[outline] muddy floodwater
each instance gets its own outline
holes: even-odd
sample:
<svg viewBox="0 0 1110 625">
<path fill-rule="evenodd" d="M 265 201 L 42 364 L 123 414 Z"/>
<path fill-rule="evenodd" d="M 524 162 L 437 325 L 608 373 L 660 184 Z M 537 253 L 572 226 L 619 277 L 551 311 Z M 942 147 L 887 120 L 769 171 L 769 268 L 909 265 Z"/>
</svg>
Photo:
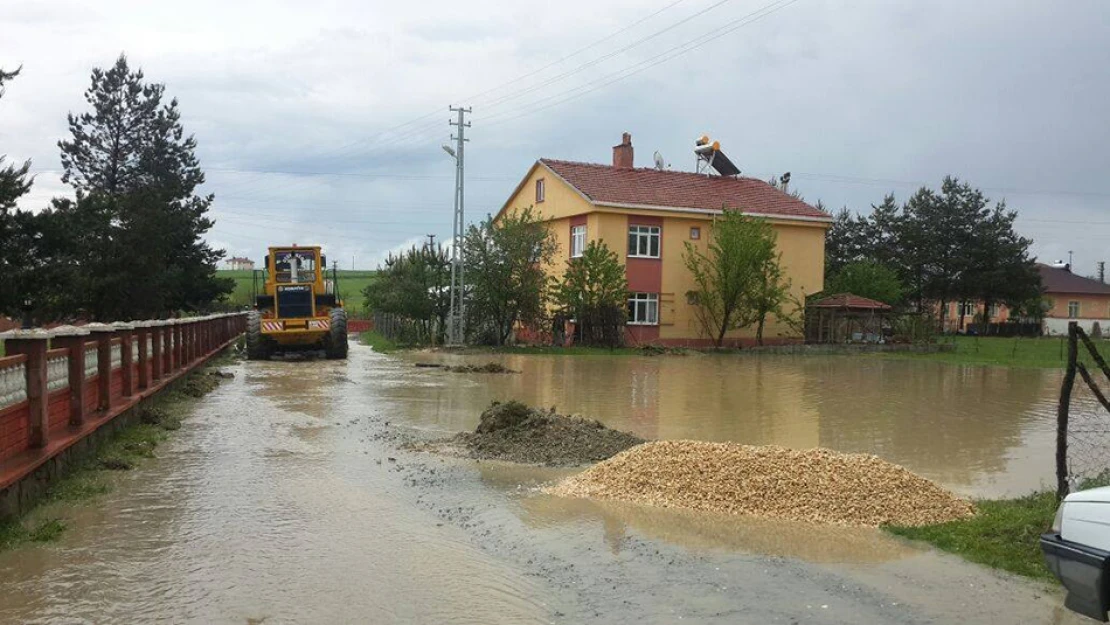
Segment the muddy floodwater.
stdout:
<svg viewBox="0 0 1110 625">
<path fill-rule="evenodd" d="M 966 493 L 1017 493 L 1051 480 L 1051 407 L 1058 378 L 1054 372 L 963 367 L 854 358 L 644 357 L 498 357 L 520 375 L 459 374 L 413 366 L 416 361 L 487 362 L 488 357 L 417 354 L 387 357 L 353 345 L 349 361 L 241 363 L 228 367 L 236 376 L 196 404 L 181 428 L 138 470 L 113 474 L 114 491 L 87 503 L 43 506 L 36 515 L 62 517 L 70 528 L 58 542 L 0 553 L 0 622 L 7 623 L 801 623 L 1077 623 L 1053 586 L 1007 576 L 889 537 L 882 532 L 669 511 L 624 504 L 558 499 L 535 489 L 573 471 L 464 460 L 404 450 L 404 439 L 474 427 L 481 409 L 494 399 L 516 399 L 597 418 L 646 437 L 724 440 L 873 452 Z"/>
<path fill-rule="evenodd" d="M 653 439 L 687 439 L 780 445 L 793 448 L 826 447 L 845 452 L 868 452 L 903 465 L 958 492 L 976 496 L 1024 494 L 1043 485 L 1054 485 L 1055 413 L 1061 372 L 1051 370 L 958 366 L 942 363 L 839 356 L 737 356 L 701 355 L 649 357 L 491 356 L 406 355 L 409 362 L 476 363 L 495 361 L 521 373 L 517 375 L 453 374 L 445 371 L 414 384 L 406 375 L 382 393 L 405 407 L 406 416 L 423 427 L 451 431 L 475 427 L 480 410 L 492 400 L 514 399 L 598 419 L 610 426 Z"/>
</svg>

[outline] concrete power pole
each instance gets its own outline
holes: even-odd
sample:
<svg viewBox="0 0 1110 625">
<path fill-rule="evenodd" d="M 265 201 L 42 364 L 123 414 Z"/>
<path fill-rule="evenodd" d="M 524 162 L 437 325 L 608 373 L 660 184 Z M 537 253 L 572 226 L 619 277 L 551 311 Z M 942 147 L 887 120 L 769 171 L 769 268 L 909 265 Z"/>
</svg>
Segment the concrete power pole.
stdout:
<svg viewBox="0 0 1110 625">
<path fill-rule="evenodd" d="M 469 140 L 465 138 L 465 130 L 471 126 L 470 122 L 465 121 L 465 115 L 471 112 L 471 108 L 450 106 L 449 111 L 457 113 L 457 121 L 449 120 L 449 124 L 457 129 L 457 134 L 452 134 L 451 138 L 456 141 L 456 146 L 452 155 L 456 163 L 456 180 L 454 200 L 454 212 L 451 263 L 451 279 L 448 338 L 450 344 L 461 344 L 465 339 L 465 321 L 466 307 L 463 247 L 462 243 L 465 232 L 464 205 L 464 145 Z"/>
</svg>

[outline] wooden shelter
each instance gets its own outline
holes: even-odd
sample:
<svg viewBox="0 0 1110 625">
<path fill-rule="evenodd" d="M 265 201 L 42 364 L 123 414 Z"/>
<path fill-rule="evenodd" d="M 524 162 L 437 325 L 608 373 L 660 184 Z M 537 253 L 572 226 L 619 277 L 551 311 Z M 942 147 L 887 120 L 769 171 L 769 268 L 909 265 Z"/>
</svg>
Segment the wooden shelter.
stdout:
<svg viewBox="0 0 1110 625">
<path fill-rule="evenodd" d="M 892 307 L 882 302 L 849 293 L 840 293 L 823 298 L 808 305 L 806 316 L 806 342 L 811 343 L 877 343 L 884 341 L 884 331 L 889 325 L 888 321 L 892 313 Z"/>
</svg>

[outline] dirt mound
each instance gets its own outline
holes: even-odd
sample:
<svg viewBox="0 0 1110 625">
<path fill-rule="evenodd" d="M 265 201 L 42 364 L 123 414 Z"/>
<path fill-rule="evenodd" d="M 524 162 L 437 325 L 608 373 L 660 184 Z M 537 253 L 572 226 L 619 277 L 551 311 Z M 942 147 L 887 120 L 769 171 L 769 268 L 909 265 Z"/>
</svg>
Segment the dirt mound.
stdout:
<svg viewBox="0 0 1110 625">
<path fill-rule="evenodd" d="M 794 450 L 778 447 L 690 441 L 647 442 L 617 455 L 557 484 L 548 491 L 561 496 L 618 500 L 667 507 L 855 526 L 875 527 L 886 524 L 910 526 L 929 525 L 973 516 L 973 504 L 948 492 L 928 480 L 873 455 L 840 453 L 825 449 Z"/>
<path fill-rule="evenodd" d="M 451 366 L 445 367 L 447 370 L 456 373 L 481 373 L 504 374 L 512 374 L 520 372 L 508 368 L 496 362 L 490 362 L 484 365 L 469 365 Z"/>
<path fill-rule="evenodd" d="M 459 433 L 447 443 L 463 450 L 469 457 L 554 466 L 580 465 L 607 459 L 620 452 L 643 442 L 640 437 L 608 428 L 598 421 L 556 414 L 554 409 L 547 411 L 534 409 L 515 401 L 494 404 L 481 414 L 481 422 L 474 433 Z"/>
</svg>

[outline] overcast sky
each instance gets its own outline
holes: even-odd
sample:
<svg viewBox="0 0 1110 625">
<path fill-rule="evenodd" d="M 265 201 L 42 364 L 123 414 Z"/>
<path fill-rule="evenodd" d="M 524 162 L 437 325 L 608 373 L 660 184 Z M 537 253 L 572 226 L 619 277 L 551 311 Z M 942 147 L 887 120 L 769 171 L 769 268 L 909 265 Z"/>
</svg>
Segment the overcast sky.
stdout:
<svg viewBox="0 0 1110 625">
<path fill-rule="evenodd" d="M 1097 260 L 1110 260 L 1110 79 L 1110 3 L 1104 0 L 859 2 L 824 0 L 565 0 L 561 2 L 359 2 L 347 0 L 159 3 L 99 0 L 3 2 L 0 11 L 0 68 L 24 67 L 0 103 L 0 155 L 32 161 L 37 183 L 21 207 L 36 210 L 68 189 L 59 182 L 57 141 L 66 135 L 66 112 L 87 110 L 83 97 L 92 66 L 108 67 L 121 52 L 180 101 L 184 124 L 197 139 L 217 222 L 208 239 L 231 254 L 260 259 L 268 243 L 322 243 L 342 267 L 373 268 L 385 254 L 434 234 L 442 241 L 450 236 L 453 162 L 439 147 L 449 141 L 448 104 L 473 106 L 467 153 L 467 214 L 470 221 L 497 210 L 535 159 L 545 157 L 608 163 L 622 132 L 632 132 L 637 165 L 649 166 L 657 149 L 674 169 L 693 169 L 693 139 L 709 133 L 746 174 L 763 178 L 788 171 L 807 201 L 864 211 L 891 191 L 902 201 L 922 183 L 936 187 L 946 173 L 966 179 L 1019 212 L 1019 226 L 1042 261 L 1053 261 L 1074 250 L 1076 271 L 1091 274 Z"/>
</svg>

